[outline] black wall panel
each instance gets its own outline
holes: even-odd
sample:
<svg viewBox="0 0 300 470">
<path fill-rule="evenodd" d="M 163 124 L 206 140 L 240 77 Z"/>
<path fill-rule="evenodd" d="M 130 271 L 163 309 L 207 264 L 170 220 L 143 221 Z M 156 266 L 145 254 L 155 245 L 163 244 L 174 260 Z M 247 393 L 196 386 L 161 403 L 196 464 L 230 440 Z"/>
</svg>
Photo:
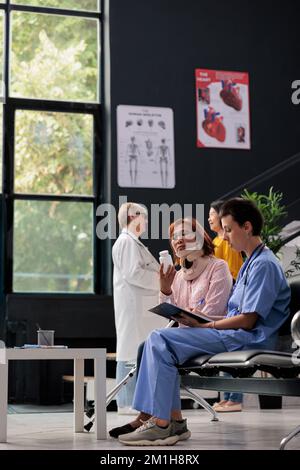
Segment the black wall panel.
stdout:
<svg viewBox="0 0 300 470">
<path fill-rule="evenodd" d="M 145 204 L 166 202 L 201 203 L 205 204 L 231 191 L 236 187 L 299 152 L 300 106 L 294 106 L 291 101 L 291 83 L 300 77 L 299 43 L 298 39 L 299 3 L 293 1 L 259 0 L 216 0 L 212 2 L 201 0 L 125 0 L 110 0 L 111 10 L 111 88 L 113 133 L 112 138 L 112 183 L 114 204 L 118 204 L 118 195 L 127 195 L 129 200 L 136 200 Z M 173 107 L 175 122 L 176 188 L 172 190 L 139 189 L 119 188 L 117 183 L 116 110 L 117 104 L 159 106 Z M 252 139 L 252 151 L 209 149 L 196 149 L 196 114 L 194 70 L 201 67 L 214 69 L 249 72 Z M 270 179 L 259 186 L 259 191 L 265 191 L 273 184 L 285 193 L 285 200 L 289 205 L 299 194 L 298 177 L 300 170 L 299 163 L 296 171 L 294 166 L 274 180 Z M 148 242 L 157 251 L 160 247 L 157 242 Z M 293 217 L 298 214 L 294 207 Z"/>
</svg>

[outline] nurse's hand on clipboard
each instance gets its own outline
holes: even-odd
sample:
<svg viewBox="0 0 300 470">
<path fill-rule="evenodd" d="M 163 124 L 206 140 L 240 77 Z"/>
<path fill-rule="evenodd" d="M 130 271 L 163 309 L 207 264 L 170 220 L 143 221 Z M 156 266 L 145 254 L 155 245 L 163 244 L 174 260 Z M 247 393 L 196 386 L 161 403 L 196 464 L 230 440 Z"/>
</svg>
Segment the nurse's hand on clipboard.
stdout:
<svg viewBox="0 0 300 470">
<path fill-rule="evenodd" d="M 161 265 L 159 273 L 160 275 L 160 289 L 163 294 L 167 295 L 171 295 L 172 291 L 171 287 L 176 273 L 175 267 L 173 265 L 168 267 L 167 271 L 164 274 L 164 267 L 165 266 Z"/>
<path fill-rule="evenodd" d="M 199 324 L 199 321 L 186 315 L 184 312 L 180 312 L 177 316 L 176 314 L 176 318 L 170 317 L 174 320 L 175 320 L 182 325 L 189 327 L 196 328 L 198 328 L 202 326 L 200 322 Z M 190 309 L 191 311 L 193 310 L 191 309 Z M 187 307 L 186 310 L 188 309 Z"/>
</svg>

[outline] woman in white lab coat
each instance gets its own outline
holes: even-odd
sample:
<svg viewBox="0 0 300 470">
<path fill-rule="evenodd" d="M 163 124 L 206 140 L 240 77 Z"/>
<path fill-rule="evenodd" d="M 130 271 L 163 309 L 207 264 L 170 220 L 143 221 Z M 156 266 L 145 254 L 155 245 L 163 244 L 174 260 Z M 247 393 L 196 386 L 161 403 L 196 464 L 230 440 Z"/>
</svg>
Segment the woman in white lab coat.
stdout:
<svg viewBox="0 0 300 470">
<path fill-rule="evenodd" d="M 147 209 L 135 203 L 125 203 L 120 207 L 118 218 L 122 231 L 113 247 L 112 254 L 114 266 L 113 280 L 115 320 L 117 340 L 117 371 L 116 376 L 117 384 L 131 369 L 127 366 L 135 362 L 139 344 L 143 342 L 152 330 L 166 326 L 166 320 L 155 315 L 147 310 L 158 303 L 159 289 L 159 264 L 139 238 L 146 230 L 147 220 Z M 130 414 L 135 385 L 135 376 L 120 390 L 117 396 L 118 411 L 122 414 Z"/>
</svg>

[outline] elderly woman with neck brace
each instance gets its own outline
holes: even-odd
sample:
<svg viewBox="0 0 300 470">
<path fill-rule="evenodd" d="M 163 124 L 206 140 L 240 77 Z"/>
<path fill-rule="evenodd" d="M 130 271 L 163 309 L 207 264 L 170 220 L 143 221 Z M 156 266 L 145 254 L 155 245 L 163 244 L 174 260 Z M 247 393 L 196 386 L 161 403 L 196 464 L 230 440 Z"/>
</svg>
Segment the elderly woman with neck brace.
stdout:
<svg viewBox="0 0 300 470">
<path fill-rule="evenodd" d="M 175 264 L 182 266 L 178 272 L 172 265 L 164 275 L 162 265 L 160 271 L 160 302 L 168 301 L 187 310 L 191 310 L 195 313 L 201 312 L 214 321 L 224 317 L 228 299 L 232 286 L 232 278 L 227 263 L 213 256 L 214 247 L 209 236 L 195 219 L 179 219 L 169 227 L 170 243 L 172 248 Z M 141 412 L 134 421 L 123 426 L 112 429 L 109 434 L 113 437 L 117 437 L 122 434 L 129 433 L 135 430 L 151 417 L 148 410 L 143 410 L 147 412 Z M 179 422 L 183 419 L 180 410 L 179 378 L 177 378 L 178 390 L 172 413 L 172 419 L 177 420 L 177 426 L 182 428 L 181 439 L 187 439 L 191 433 L 186 429 L 186 421 Z M 200 326 L 197 321 L 182 319 L 181 331 L 183 335 L 185 330 L 190 330 L 185 326 L 196 327 Z M 166 394 L 169 386 L 166 382 Z M 165 348 L 166 344 L 161 346 Z"/>
<path fill-rule="evenodd" d="M 226 308 L 228 299 L 232 286 L 232 280 L 227 263 L 213 256 L 214 251 L 214 247 L 210 238 L 200 225 L 195 219 L 186 219 L 177 221 L 170 226 L 170 241 L 176 264 L 181 266 L 181 270 L 176 271 L 170 267 L 165 276 L 161 268 L 160 275 L 160 302 L 169 301 L 174 304 L 186 309 L 191 310 L 195 313 L 200 312 L 213 320 L 217 320 L 223 317 L 226 313 Z M 188 326 L 200 326 L 197 322 L 191 322 Z"/>
</svg>

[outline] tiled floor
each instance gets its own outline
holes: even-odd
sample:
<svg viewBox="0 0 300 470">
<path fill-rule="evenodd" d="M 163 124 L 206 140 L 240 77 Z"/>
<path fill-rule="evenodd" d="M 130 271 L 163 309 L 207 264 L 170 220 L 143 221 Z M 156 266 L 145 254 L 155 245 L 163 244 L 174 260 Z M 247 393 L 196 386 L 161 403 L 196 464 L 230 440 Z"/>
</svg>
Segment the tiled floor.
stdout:
<svg viewBox="0 0 300 470">
<path fill-rule="evenodd" d="M 176 444 L 176 450 L 205 450 L 218 449 L 222 450 L 241 449 L 277 449 L 281 439 L 295 427 L 300 425 L 300 408 L 293 407 L 280 410 L 261 410 L 250 408 L 240 413 L 221 414 L 219 422 L 211 422 L 208 414 L 202 410 L 187 410 L 183 413 L 188 419 L 188 425 L 193 434 L 190 440 Z M 8 444 L 0 444 L 0 450 L 32 449 L 39 450 L 79 449 L 84 450 L 109 450 L 126 449 L 118 441 L 110 438 L 104 441 L 96 441 L 94 433 L 74 434 L 72 430 L 73 418 L 72 413 L 34 413 L 32 414 L 9 414 L 8 419 Z M 114 411 L 107 414 L 108 429 L 130 421 L 131 417 L 119 416 Z M 300 449 L 300 434 L 288 445 L 288 449 Z"/>
</svg>

